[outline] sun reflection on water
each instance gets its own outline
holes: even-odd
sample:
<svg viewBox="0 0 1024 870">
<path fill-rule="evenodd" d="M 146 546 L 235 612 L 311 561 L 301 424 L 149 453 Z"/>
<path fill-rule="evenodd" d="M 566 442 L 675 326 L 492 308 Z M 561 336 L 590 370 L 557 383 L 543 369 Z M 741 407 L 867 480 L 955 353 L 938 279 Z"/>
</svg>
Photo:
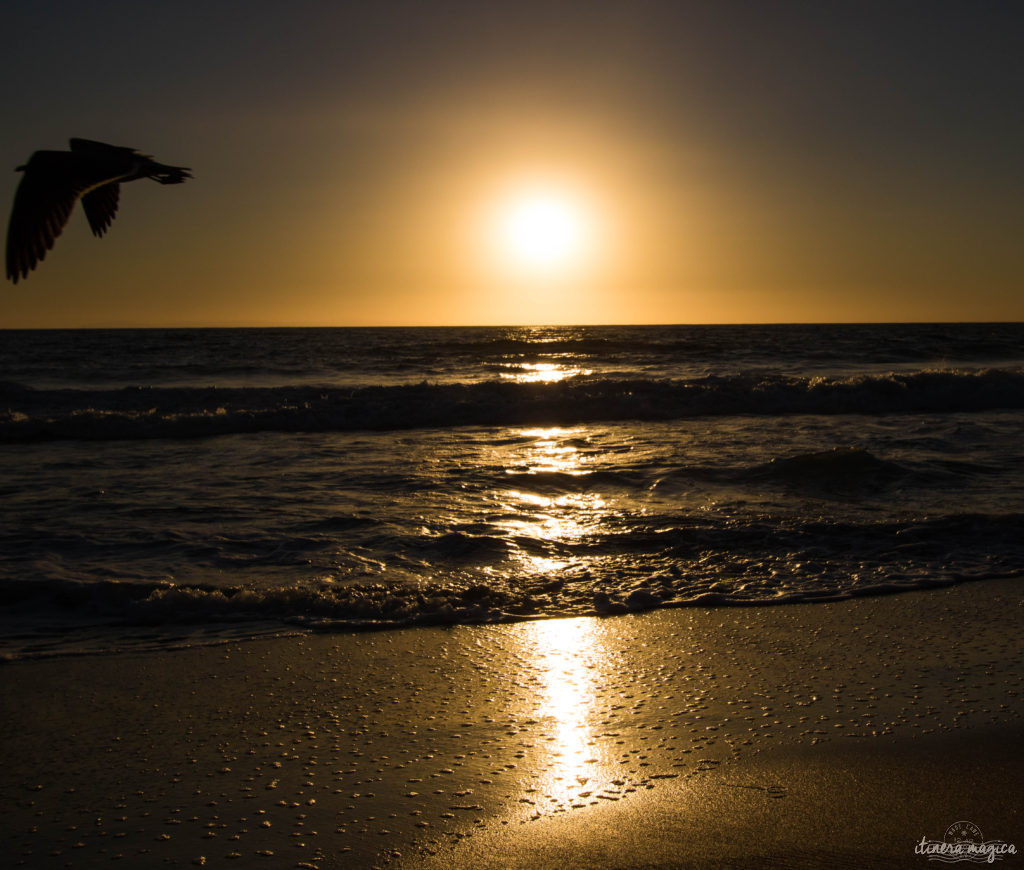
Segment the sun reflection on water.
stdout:
<svg viewBox="0 0 1024 870">
<path fill-rule="evenodd" d="M 609 507 L 604 495 L 589 491 L 563 491 L 567 486 L 576 489 L 581 484 L 559 481 L 557 476 L 564 475 L 570 480 L 584 478 L 592 472 L 588 467 L 591 458 L 581 447 L 586 447 L 588 440 L 585 429 L 552 427 L 521 430 L 520 435 L 529 440 L 518 457 L 505 468 L 509 478 L 520 483 L 520 487 L 507 489 L 501 495 L 509 518 L 500 523 L 511 536 L 528 540 L 546 548 L 550 552 L 522 549 L 516 555 L 531 574 L 552 574 L 571 565 L 571 561 L 560 557 L 560 545 L 577 543 L 598 532 L 607 520 Z"/>
<path fill-rule="evenodd" d="M 549 428 L 533 428 L 521 430 L 520 435 L 531 440 L 514 468 L 507 469 L 508 473 L 532 473 L 557 472 L 571 474 L 584 474 L 589 472 L 583 467 L 586 463 L 586 458 L 582 453 L 579 445 L 585 433 L 584 428 L 569 428 L 551 427 Z"/>
<path fill-rule="evenodd" d="M 592 374 L 592 370 L 576 366 L 567 366 L 556 363 L 509 363 L 505 364 L 511 371 L 501 372 L 501 377 L 520 383 L 554 383 L 573 377 Z"/>
<path fill-rule="evenodd" d="M 614 512 L 614 495 L 597 491 L 597 478 L 591 480 L 592 466 L 599 454 L 600 435 L 583 426 L 519 429 L 508 443 L 512 448 L 501 457 L 510 485 L 499 494 L 500 504 L 495 522 L 504 528 L 522 568 L 518 583 L 546 582 L 532 590 L 539 611 L 548 599 L 557 599 L 564 587 L 586 577 L 589 563 L 588 540 L 599 538 Z M 557 812 L 597 803 L 599 797 L 618 799 L 620 783 L 608 753 L 614 751 L 598 732 L 597 725 L 606 714 L 599 699 L 611 669 L 603 637 L 605 631 L 599 620 L 586 617 L 534 621 L 521 626 L 536 692 L 528 703 L 540 729 L 540 740 L 531 746 L 538 754 L 540 775 L 523 799 L 534 813 Z"/>
</svg>

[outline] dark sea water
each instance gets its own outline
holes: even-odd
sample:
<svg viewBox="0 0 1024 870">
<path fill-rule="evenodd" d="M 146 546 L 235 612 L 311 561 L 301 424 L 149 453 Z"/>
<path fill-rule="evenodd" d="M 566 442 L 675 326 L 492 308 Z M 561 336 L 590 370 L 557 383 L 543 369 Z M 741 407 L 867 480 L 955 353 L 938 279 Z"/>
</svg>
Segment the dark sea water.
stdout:
<svg viewBox="0 0 1024 870">
<path fill-rule="evenodd" d="M 0 655 L 15 657 L 175 646 L 282 631 L 341 630 L 619 612 L 663 606 L 723 606 L 830 600 L 1024 574 L 1024 324 L 937 325 L 72 331 L 0 332 Z"/>
</svg>

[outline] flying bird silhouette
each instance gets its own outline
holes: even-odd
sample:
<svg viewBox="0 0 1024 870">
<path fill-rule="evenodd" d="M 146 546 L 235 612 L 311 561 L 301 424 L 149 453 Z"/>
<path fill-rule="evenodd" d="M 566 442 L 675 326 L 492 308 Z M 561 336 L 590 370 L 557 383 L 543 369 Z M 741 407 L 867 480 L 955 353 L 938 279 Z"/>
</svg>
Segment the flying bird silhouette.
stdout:
<svg viewBox="0 0 1024 870">
<path fill-rule="evenodd" d="M 142 178 L 150 178 L 162 184 L 178 184 L 192 177 L 189 169 L 161 164 L 131 148 L 115 146 L 84 139 L 71 138 L 69 151 L 35 151 L 26 164 L 15 168 L 25 173 L 16 192 L 7 234 L 6 263 L 7 277 L 16 284 L 42 261 L 67 223 L 75 202 L 80 199 L 93 235 L 100 237 L 106 232 L 118 211 L 120 183 Z"/>
</svg>

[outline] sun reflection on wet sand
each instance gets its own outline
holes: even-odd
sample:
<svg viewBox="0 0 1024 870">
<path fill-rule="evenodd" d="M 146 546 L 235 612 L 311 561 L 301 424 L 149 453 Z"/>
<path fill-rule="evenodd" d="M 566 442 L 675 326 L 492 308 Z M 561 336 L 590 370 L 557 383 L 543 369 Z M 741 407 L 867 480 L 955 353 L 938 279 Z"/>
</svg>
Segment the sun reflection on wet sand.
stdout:
<svg viewBox="0 0 1024 870">
<path fill-rule="evenodd" d="M 591 728 L 594 710 L 594 681 L 600 673 L 604 652 L 597 623 L 589 617 L 540 621 L 529 624 L 530 639 L 535 646 L 541 689 L 537 699 L 537 716 L 543 724 L 549 756 L 547 769 L 539 788 L 556 809 L 585 805 L 592 793 L 604 784 L 602 751 Z"/>
</svg>

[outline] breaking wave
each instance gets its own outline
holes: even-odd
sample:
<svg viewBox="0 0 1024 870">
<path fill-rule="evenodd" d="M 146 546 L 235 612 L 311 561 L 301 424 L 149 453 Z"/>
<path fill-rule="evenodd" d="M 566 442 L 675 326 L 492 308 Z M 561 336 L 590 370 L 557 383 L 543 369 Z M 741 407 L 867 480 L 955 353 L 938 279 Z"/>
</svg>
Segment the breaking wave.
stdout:
<svg viewBox="0 0 1024 870">
<path fill-rule="evenodd" d="M 627 420 L 656 421 L 720 415 L 875 414 L 974 412 L 1024 408 L 1024 370 L 992 368 L 975 370 L 942 369 L 840 377 L 747 374 L 672 380 L 616 379 L 580 376 L 553 383 L 482 382 L 446 384 L 429 383 L 340 389 L 308 386 L 233 388 L 160 388 L 136 387 L 112 390 L 34 389 L 9 382 L 0 385 L 0 443 L 66 439 L 99 440 L 203 437 L 254 432 L 316 432 L 490 426 L 560 425 Z"/>
<path fill-rule="evenodd" d="M 0 659 L 74 653 L 76 634 L 103 629 L 101 644 L 85 651 L 104 652 L 134 632 L 133 646 L 164 645 L 172 638 L 210 639 L 251 636 L 268 631 L 364 631 L 416 626 L 493 623 L 572 615 L 612 615 L 667 607 L 754 606 L 822 602 L 948 586 L 954 583 L 1020 575 L 1024 564 L 1024 515 L 957 514 L 909 522 L 856 523 L 807 521 L 791 525 L 759 524 L 653 527 L 584 544 L 626 557 L 634 550 L 643 558 L 631 568 L 616 565 L 608 574 L 593 570 L 526 576 L 517 571 L 503 572 L 498 564 L 485 575 L 437 571 L 437 580 L 412 583 L 343 581 L 329 576 L 290 584 L 218 586 L 213 584 L 56 578 L 0 582 L 0 605 L 6 613 Z M 483 534 L 458 533 L 438 537 L 434 544 L 453 565 L 465 558 L 492 563 L 494 540 Z"/>
</svg>

